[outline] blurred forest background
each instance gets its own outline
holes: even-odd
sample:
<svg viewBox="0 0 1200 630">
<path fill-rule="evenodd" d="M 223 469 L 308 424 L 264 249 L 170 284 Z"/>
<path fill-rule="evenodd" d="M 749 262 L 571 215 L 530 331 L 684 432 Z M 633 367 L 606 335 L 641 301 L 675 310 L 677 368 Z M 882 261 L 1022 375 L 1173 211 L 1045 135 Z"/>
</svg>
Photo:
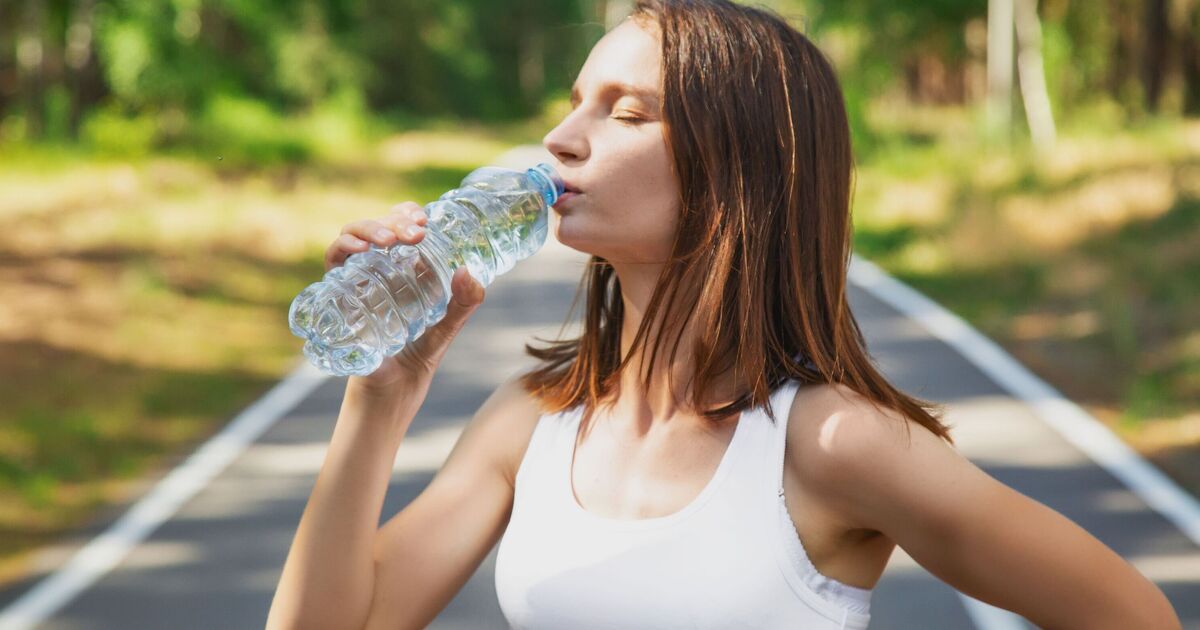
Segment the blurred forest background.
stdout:
<svg viewBox="0 0 1200 630">
<path fill-rule="evenodd" d="M 473 169 L 517 144 L 536 143 L 567 112 L 566 93 L 592 44 L 630 8 L 617 0 L 0 0 L 0 523 L 0 581 L 20 573 L 28 552 L 141 490 L 295 366 L 300 346 L 285 324 L 293 295 L 322 274 L 321 253 L 345 222 L 381 214 L 400 200 L 430 201 Z M 853 124 L 857 169 L 854 209 L 856 251 L 958 313 L 1103 421 L 1195 494 L 1200 488 L 1200 0 L 781 0 L 765 3 L 817 42 L 838 67 Z"/>
</svg>

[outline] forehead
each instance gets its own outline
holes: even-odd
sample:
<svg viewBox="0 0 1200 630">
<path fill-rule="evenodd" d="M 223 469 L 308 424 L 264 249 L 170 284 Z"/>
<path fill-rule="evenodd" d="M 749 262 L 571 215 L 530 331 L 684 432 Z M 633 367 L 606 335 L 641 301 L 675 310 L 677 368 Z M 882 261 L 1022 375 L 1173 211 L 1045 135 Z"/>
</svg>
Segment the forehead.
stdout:
<svg viewBox="0 0 1200 630">
<path fill-rule="evenodd" d="M 661 68 L 661 55 L 659 42 L 656 36 L 631 20 L 626 20 L 603 36 L 592 49 L 580 72 L 571 92 L 572 100 L 578 100 L 581 91 L 591 91 L 628 94 L 639 97 L 650 102 L 657 102 Z"/>
</svg>

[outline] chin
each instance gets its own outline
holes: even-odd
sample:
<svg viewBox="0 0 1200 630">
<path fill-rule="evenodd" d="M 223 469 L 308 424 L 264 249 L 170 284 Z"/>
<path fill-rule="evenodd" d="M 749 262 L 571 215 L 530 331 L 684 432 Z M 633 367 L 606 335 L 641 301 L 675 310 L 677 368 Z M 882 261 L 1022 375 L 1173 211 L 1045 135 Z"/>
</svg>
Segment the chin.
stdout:
<svg viewBox="0 0 1200 630">
<path fill-rule="evenodd" d="M 561 219 L 553 227 L 555 239 L 561 244 L 570 248 L 580 251 L 585 251 L 580 248 L 580 245 L 577 240 L 573 237 L 569 228 L 565 230 L 562 227 Z"/>
<path fill-rule="evenodd" d="M 564 229 L 562 217 L 553 225 L 554 235 L 559 243 L 569 248 L 582 253 L 592 255 L 604 255 L 597 253 L 593 243 L 591 242 L 577 230 L 572 229 L 570 218 L 566 220 L 567 224 Z"/>
</svg>

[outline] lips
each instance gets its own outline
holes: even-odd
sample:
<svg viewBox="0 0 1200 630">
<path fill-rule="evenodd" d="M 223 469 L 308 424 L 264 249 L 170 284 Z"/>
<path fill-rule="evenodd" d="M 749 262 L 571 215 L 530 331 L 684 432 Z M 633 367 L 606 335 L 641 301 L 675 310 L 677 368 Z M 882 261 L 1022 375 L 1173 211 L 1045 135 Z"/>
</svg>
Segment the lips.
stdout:
<svg viewBox="0 0 1200 630">
<path fill-rule="evenodd" d="M 554 209 L 561 210 L 567 205 L 571 203 L 571 199 L 582 196 L 583 193 L 574 191 L 564 190 L 563 192 L 554 203 Z"/>
<path fill-rule="evenodd" d="M 564 181 L 564 189 L 563 193 L 559 198 L 554 205 L 555 207 L 559 207 L 567 201 L 583 193 L 576 185 L 569 181 Z"/>
<path fill-rule="evenodd" d="M 582 194 L 577 192 L 571 191 L 565 191 L 556 201 L 553 207 L 557 208 L 561 208 L 569 201 Z"/>
</svg>

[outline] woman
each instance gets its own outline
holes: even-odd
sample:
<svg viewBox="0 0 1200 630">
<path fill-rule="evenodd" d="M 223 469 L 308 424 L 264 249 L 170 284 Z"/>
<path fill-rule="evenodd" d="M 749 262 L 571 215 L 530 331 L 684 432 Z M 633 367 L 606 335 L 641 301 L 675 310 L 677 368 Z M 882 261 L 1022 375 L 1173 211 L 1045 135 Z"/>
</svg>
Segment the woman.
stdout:
<svg viewBox="0 0 1200 630">
<path fill-rule="evenodd" d="M 953 587 L 1049 628 L 1179 628 L 1164 594 L 1117 555 L 1063 516 L 997 482 L 956 453 L 935 406 L 898 392 L 874 369 L 845 298 L 852 160 L 845 108 L 832 67 L 809 41 L 772 13 L 719 0 L 646 0 L 593 47 L 572 93 L 573 110 L 543 140 L 571 189 L 555 206 L 557 239 L 590 255 L 585 328 L 581 337 L 529 350 L 542 364 L 505 382 L 479 409 L 428 488 L 381 527 L 377 526 L 395 454 L 448 345 L 484 297 L 484 290 L 460 269 L 446 319 L 369 377 L 350 377 L 328 454 L 296 534 L 271 610 L 269 627 L 422 628 L 444 608 L 498 542 L 496 584 L 502 610 L 512 626 L 539 628 L 864 628 L 869 617 L 869 596 L 896 544 Z M 410 201 L 383 218 L 348 224 L 326 254 L 327 269 L 369 244 L 418 243 L 426 216 Z"/>
</svg>

